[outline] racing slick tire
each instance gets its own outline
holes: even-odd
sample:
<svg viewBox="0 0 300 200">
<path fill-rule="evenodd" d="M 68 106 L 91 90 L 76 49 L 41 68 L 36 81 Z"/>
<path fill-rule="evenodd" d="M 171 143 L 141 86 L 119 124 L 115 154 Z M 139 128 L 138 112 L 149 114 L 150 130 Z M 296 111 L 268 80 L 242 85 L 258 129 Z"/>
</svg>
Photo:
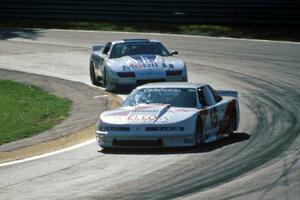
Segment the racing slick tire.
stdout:
<svg viewBox="0 0 300 200">
<path fill-rule="evenodd" d="M 90 78 L 93 85 L 99 86 L 100 84 L 98 81 L 96 76 L 95 73 L 94 67 L 92 62 L 90 62 Z"/>
<path fill-rule="evenodd" d="M 104 68 L 102 80 L 102 84 L 103 84 L 102 86 L 104 87 L 106 91 L 112 91 L 116 90 L 116 86 L 114 85 L 109 81 L 108 82 L 107 76 L 107 72 L 106 68 Z"/>
<path fill-rule="evenodd" d="M 103 88 L 105 88 L 106 91 L 107 89 L 107 73 L 106 75 L 107 72 L 105 67 L 103 70 L 102 84 Z"/>
<path fill-rule="evenodd" d="M 235 120 L 236 116 L 235 118 L 235 114 L 232 114 L 230 117 L 228 128 L 227 132 L 229 137 L 233 137 L 234 136 L 234 132 Z"/>
</svg>

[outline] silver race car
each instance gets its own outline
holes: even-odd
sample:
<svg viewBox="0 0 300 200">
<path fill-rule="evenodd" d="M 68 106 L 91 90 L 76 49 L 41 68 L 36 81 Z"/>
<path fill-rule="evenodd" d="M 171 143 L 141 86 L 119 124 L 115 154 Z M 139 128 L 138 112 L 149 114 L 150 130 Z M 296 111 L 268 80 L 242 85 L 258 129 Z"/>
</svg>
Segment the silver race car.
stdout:
<svg viewBox="0 0 300 200">
<path fill-rule="evenodd" d="M 191 146 L 209 142 L 225 137 L 231 136 L 238 127 L 239 123 L 239 105 L 237 97 L 238 93 L 235 91 L 216 91 L 207 84 L 189 83 L 184 83 L 177 82 L 173 83 L 151 83 L 136 88 L 125 100 L 120 108 L 102 113 L 98 121 L 96 134 L 98 143 L 102 148 L 119 147 L 174 147 Z"/>
<path fill-rule="evenodd" d="M 179 53 L 175 51 L 170 53 L 159 41 L 144 39 L 125 39 L 117 41 L 109 42 L 104 46 L 93 46 L 90 59 L 90 75 L 91 81 L 94 85 L 98 85 L 102 84 L 106 90 L 115 90 L 118 86 L 137 85 L 141 85 L 150 82 L 179 81 L 186 82 L 188 78 L 187 75 L 186 63 L 181 59 L 172 56 Z"/>
</svg>

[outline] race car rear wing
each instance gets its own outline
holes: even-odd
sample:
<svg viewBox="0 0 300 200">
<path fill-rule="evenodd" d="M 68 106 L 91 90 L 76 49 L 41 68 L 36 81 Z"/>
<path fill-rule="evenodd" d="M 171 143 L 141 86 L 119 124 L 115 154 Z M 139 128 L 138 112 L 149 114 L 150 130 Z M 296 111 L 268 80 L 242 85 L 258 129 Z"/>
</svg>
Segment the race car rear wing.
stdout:
<svg viewBox="0 0 300 200">
<path fill-rule="evenodd" d="M 231 97 L 238 98 L 238 92 L 237 91 L 227 90 L 217 90 L 217 92 L 218 92 L 220 96 L 227 96 Z"/>
<path fill-rule="evenodd" d="M 98 51 L 99 51 L 105 46 L 101 45 L 94 45 L 96 46 L 92 46 L 92 50 L 93 52 Z"/>
</svg>

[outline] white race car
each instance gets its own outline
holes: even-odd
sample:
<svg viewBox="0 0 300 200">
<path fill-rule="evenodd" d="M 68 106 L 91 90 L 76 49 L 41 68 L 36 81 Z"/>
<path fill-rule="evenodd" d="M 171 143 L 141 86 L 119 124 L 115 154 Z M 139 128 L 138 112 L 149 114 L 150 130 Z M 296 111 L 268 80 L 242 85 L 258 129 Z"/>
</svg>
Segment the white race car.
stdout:
<svg viewBox="0 0 300 200">
<path fill-rule="evenodd" d="M 136 88 L 124 101 L 120 108 L 102 113 L 97 124 L 97 129 L 96 134 L 98 143 L 102 148 L 119 147 L 176 147 L 191 146 L 209 142 L 225 137 L 231 136 L 238 127 L 239 123 L 239 105 L 237 97 L 238 93 L 235 91 L 216 91 L 207 84 L 175 82 L 173 83 L 151 83 Z"/>
<path fill-rule="evenodd" d="M 170 53 L 159 41 L 144 39 L 124 39 L 122 40 L 109 42 L 104 46 L 93 46 L 90 59 L 90 73 L 91 81 L 94 85 L 98 85 L 102 84 L 106 90 L 115 90 L 119 86 L 134 86 L 152 82 L 187 81 L 187 71 L 185 62 L 181 59 L 172 56 L 179 53 L 175 51 Z"/>
</svg>

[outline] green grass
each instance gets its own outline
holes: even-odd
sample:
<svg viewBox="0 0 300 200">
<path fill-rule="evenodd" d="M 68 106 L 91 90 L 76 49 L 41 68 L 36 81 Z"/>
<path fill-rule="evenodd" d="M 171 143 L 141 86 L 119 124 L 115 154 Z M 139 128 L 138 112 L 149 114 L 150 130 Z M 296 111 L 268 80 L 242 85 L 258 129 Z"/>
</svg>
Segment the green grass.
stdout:
<svg viewBox="0 0 300 200">
<path fill-rule="evenodd" d="M 35 86 L 29 85 L 25 85 L 11 81 L 5 80 L 0 80 L 0 144 L 7 143 L 16 140 L 34 135 L 52 127 L 67 117 L 71 104 L 69 100 L 57 97 L 46 92 Z"/>
<path fill-rule="evenodd" d="M 170 33 L 194 35 L 230 37 L 239 38 L 249 38 L 262 39 L 277 40 L 300 41 L 299 27 L 294 25 L 276 25 L 236 24 L 200 24 L 178 23 L 166 23 L 136 22 L 127 22 L 105 21 L 69 21 L 23 20 L 0 20 L 0 27 L 21 28 L 52 28 L 67 29 L 90 30 L 113 31 L 140 32 Z"/>
</svg>

